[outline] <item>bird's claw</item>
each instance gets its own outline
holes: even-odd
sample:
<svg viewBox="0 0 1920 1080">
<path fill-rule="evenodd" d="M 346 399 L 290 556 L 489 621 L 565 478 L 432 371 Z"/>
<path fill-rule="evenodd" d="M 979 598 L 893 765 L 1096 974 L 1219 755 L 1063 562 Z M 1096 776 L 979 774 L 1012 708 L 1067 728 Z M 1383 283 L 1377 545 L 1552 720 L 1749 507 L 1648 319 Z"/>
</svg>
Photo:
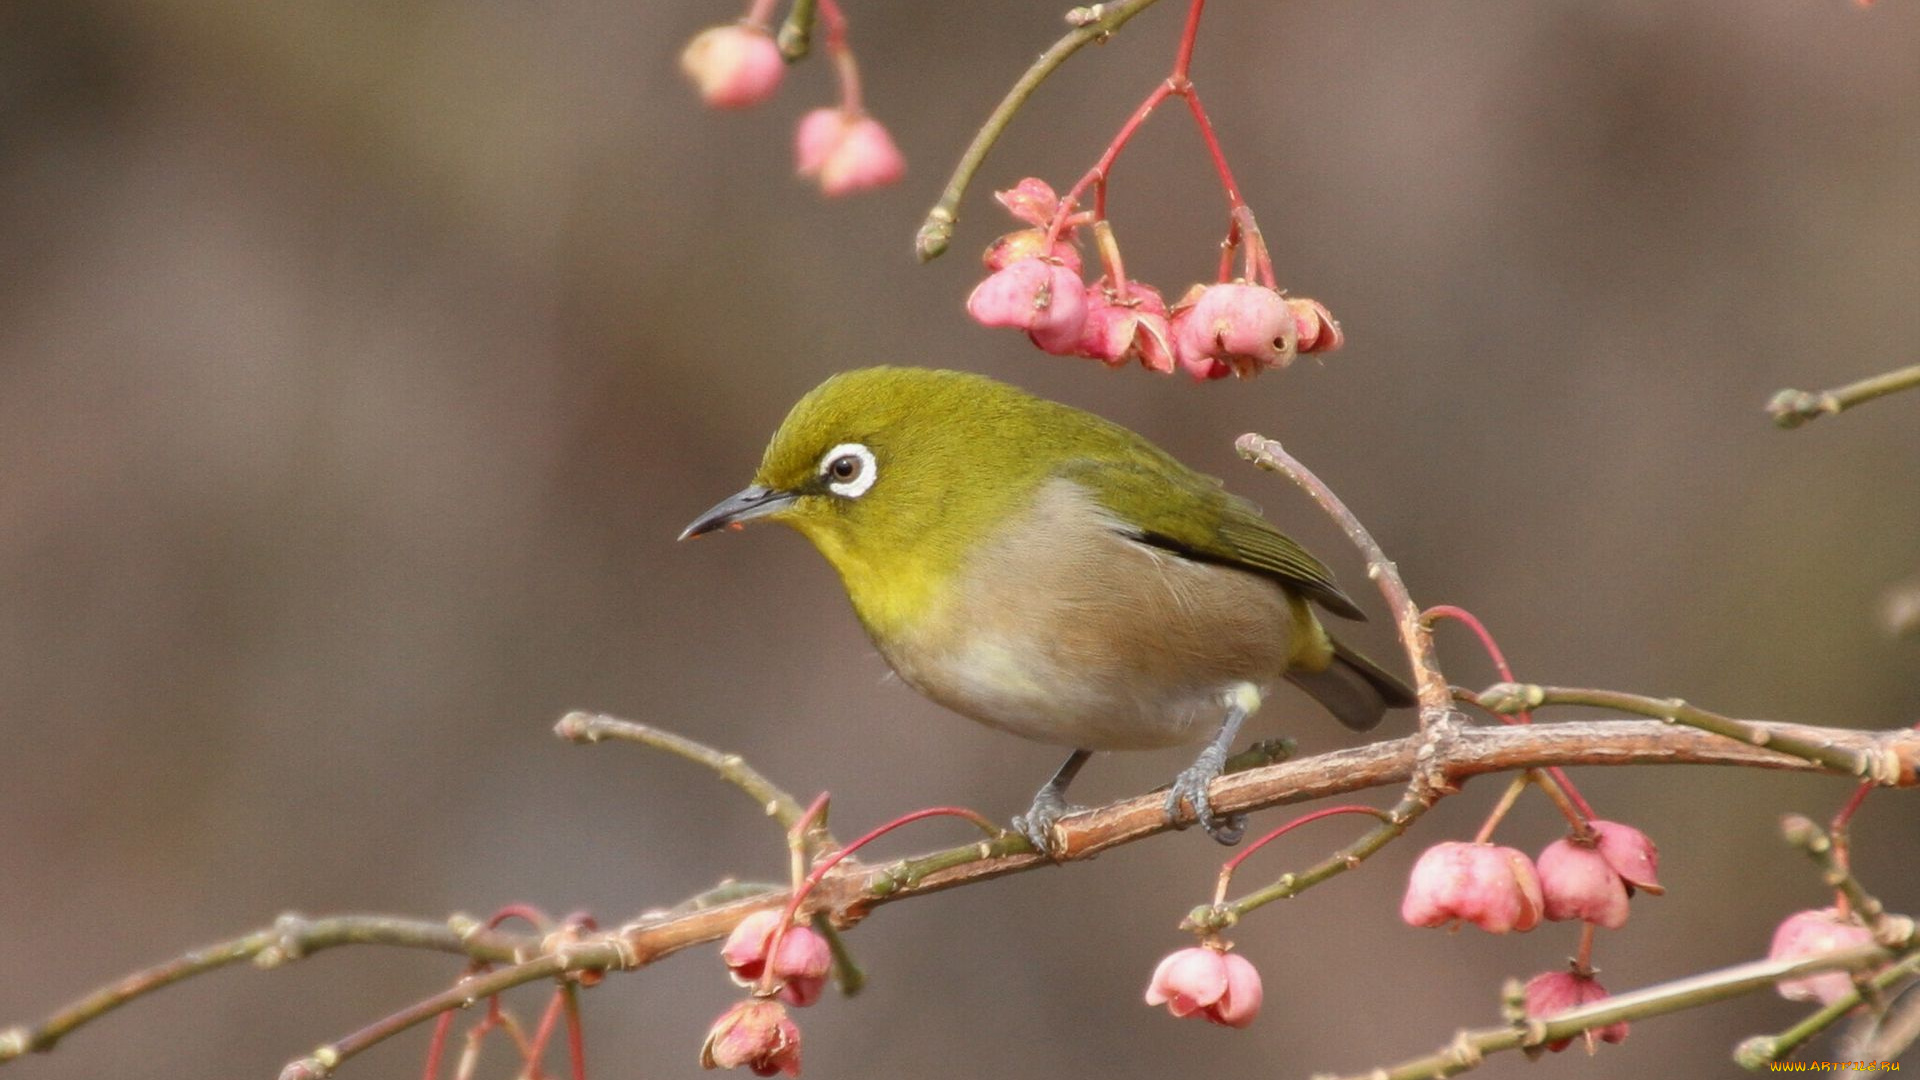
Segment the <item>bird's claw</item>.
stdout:
<svg viewBox="0 0 1920 1080">
<path fill-rule="evenodd" d="M 1246 814 L 1233 814 L 1223 818 L 1214 816 L 1208 793 L 1211 782 L 1220 776 L 1224 767 L 1225 753 L 1209 746 L 1191 766 L 1179 774 L 1169 791 L 1165 806 L 1166 820 L 1176 829 L 1185 829 L 1181 804 L 1183 800 L 1192 806 L 1195 818 L 1213 839 L 1222 844 L 1230 846 L 1238 843 L 1245 833 Z"/>
<path fill-rule="evenodd" d="M 1057 860 L 1060 854 L 1054 842 L 1054 826 L 1064 817 L 1087 808 L 1066 803 L 1061 794 L 1048 788 L 1037 794 L 1033 804 L 1025 814 L 1014 817 L 1012 823 L 1013 829 L 1027 839 L 1037 852 Z"/>
</svg>

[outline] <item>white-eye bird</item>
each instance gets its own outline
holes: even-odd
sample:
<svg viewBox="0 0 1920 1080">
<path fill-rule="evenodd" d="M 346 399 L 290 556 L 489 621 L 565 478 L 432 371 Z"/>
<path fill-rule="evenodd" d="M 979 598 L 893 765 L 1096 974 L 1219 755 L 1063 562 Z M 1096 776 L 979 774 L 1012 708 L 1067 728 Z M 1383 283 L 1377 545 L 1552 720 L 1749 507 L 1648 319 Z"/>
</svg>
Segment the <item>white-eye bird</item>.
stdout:
<svg viewBox="0 0 1920 1080">
<path fill-rule="evenodd" d="M 878 367 L 834 375 L 797 403 L 772 439 L 751 485 L 702 514 L 681 539 L 762 518 L 784 522 L 804 534 L 838 571 L 856 614 L 880 653 L 909 686 L 963 716 L 1030 739 L 1074 749 L 1015 826 L 1046 852 L 1068 785 L 1093 751 L 1169 747 L 1214 736 L 1167 796 L 1168 819 L 1178 822 L 1183 799 L 1212 836 L 1228 844 L 1240 838 L 1241 821 L 1216 818 L 1206 795 L 1244 721 L 1282 678 L 1304 689 L 1350 729 L 1369 730 L 1389 708 L 1411 706 L 1415 697 L 1403 682 L 1327 634 L 1314 606 L 1349 619 L 1364 618 L 1323 564 L 1263 520 L 1257 509 L 1126 428 L 979 375 L 918 368 Z"/>
</svg>

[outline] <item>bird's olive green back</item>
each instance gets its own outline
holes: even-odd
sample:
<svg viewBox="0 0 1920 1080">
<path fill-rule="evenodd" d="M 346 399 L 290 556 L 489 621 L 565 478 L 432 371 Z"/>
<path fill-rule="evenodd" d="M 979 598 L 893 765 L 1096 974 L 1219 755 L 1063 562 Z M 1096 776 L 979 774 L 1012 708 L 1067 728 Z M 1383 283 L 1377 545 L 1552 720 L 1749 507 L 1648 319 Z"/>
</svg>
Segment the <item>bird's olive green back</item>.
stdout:
<svg viewBox="0 0 1920 1080">
<path fill-rule="evenodd" d="M 1320 562 L 1262 520 L 1254 506 L 1225 492 L 1216 481 L 1188 469 L 1139 435 L 1089 413 L 1043 399 L 983 376 L 930 369 L 879 367 L 843 373 L 826 381 L 796 404 L 768 447 L 754 482 L 777 490 L 808 492 L 777 516 L 806 534 L 837 567 L 864 622 L 883 633 L 913 619 L 938 593 L 975 544 L 1030 503 L 1046 480 L 1062 476 L 1083 485 L 1123 528 L 1144 541 L 1198 560 L 1233 566 L 1276 579 L 1344 616 L 1360 615 Z M 877 479 L 859 499 L 833 496 L 818 483 L 822 457 L 840 444 L 862 444 L 875 455 Z"/>
</svg>

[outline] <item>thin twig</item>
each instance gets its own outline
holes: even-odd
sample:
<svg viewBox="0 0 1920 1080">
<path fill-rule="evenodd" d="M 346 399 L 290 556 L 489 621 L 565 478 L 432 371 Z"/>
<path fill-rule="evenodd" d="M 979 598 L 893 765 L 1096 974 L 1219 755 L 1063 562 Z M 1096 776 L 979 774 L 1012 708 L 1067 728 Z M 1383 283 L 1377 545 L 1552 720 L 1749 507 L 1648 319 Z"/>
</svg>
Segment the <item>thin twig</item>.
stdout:
<svg viewBox="0 0 1920 1080">
<path fill-rule="evenodd" d="M 1447 1047 L 1425 1056 L 1353 1076 L 1346 1080 L 1428 1080 L 1455 1075 L 1478 1066 L 1487 1054 L 1539 1046 L 1622 1021 L 1638 1020 L 1692 1008 L 1765 989 L 1780 981 L 1823 971 L 1861 968 L 1885 959 L 1885 951 L 1874 946 L 1864 946 L 1819 957 L 1790 961 L 1758 961 L 1737 965 L 1614 996 L 1543 1019 L 1531 1019 L 1513 1026 L 1461 1031 Z M 1316 1080 L 1333 1080 L 1325 1075 Z"/>
<path fill-rule="evenodd" d="M 1767 411 L 1779 427 L 1791 429 L 1824 415 L 1835 414 L 1860 404 L 1895 392 L 1920 386 L 1920 364 L 1892 371 L 1828 390 L 1813 392 L 1790 389 L 1781 390 L 1768 402 Z"/>
<path fill-rule="evenodd" d="M 969 143 L 938 201 L 930 210 L 916 236 L 915 248 L 920 261 L 929 261 L 946 252 L 958 214 L 958 207 L 971 181 L 1000 135 L 1042 82 L 1069 57 L 1087 44 L 1103 40 L 1158 0 L 1121 0 L 1121 2 L 1076 9 L 1068 14 L 1075 27 L 1049 48 L 1022 74 Z"/>
<path fill-rule="evenodd" d="M 579 744 L 593 744 L 609 738 L 637 743 L 668 752 L 709 768 L 723 779 L 739 788 L 761 805 L 767 814 L 789 830 L 806 810 L 795 798 L 748 764 L 740 755 L 722 752 L 691 739 L 648 725 L 600 714 L 575 710 L 562 717 L 553 730 L 560 737 Z"/>
<path fill-rule="evenodd" d="M 1873 746 L 1843 745 L 1817 738 L 1809 738 L 1775 726 L 1735 719 L 1701 709 L 1679 699 L 1661 699 L 1616 691 L 1504 683 L 1487 688 L 1479 694 L 1480 705 L 1500 714 L 1550 705 L 1582 706 L 1616 710 L 1698 728 L 1721 736 L 1803 758 L 1832 770 L 1887 785 L 1907 785 L 1914 782 L 1913 766 L 1886 755 Z"/>
<path fill-rule="evenodd" d="M 129 975 L 62 1008 L 38 1024 L 16 1027 L 0 1033 L 0 1063 L 29 1052 L 48 1051 L 67 1033 L 141 997 L 188 978 L 246 960 L 266 969 L 324 950 L 342 945 L 380 945 L 445 952 L 480 960 L 511 961 L 519 952 L 535 950 L 540 938 L 486 930 L 465 916 L 439 922 L 390 916 L 360 915 L 312 919 L 289 913 L 278 918 L 272 927 L 188 952 L 160 964 Z"/>
<path fill-rule="evenodd" d="M 795 0 L 787 18 L 779 29 L 776 40 L 781 56 L 790 63 L 806 58 L 810 50 L 817 0 Z"/>
<path fill-rule="evenodd" d="M 1786 814 L 1781 823 L 1783 836 L 1789 844 L 1799 849 L 1821 868 L 1823 883 L 1846 899 L 1845 911 L 1849 910 L 1879 938 L 1891 935 L 1897 939 L 1912 933 L 1911 925 L 1889 927 L 1885 924 L 1898 917 L 1889 916 L 1880 900 L 1868 893 L 1839 854 L 1839 849 L 1830 836 L 1810 819 L 1800 814 Z"/>
</svg>

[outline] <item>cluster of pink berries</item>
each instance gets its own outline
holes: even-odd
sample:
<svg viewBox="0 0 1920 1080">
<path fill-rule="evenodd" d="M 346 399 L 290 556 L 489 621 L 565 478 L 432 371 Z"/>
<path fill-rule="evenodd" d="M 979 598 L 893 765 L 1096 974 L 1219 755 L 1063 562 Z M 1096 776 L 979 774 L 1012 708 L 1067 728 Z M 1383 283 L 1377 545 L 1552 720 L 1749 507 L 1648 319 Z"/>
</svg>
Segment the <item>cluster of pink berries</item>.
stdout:
<svg viewBox="0 0 1920 1080">
<path fill-rule="evenodd" d="M 1777 927 L 1770 947 L 1770 959 L 1779 961 L 1808 959 L 1870 944 L 1875 940 L 1872 931 L 1854 916 L 1835 907 L 1800 911 L 1790 916 Z M 1796 1001 L 1816 1001 L 1825 1007 L 1852 993 L 1855 978 L 1847 971 L 1834 971 L 1778 982 L 1776 989 L 1786 999 Z"/>
<path fill-rule="evenodd" d="M 798 1007 L 810 1006 L 820 998 L 832 967 L 832 953 L 821 934 L 803 924 L 787 924 L 785 911 L 765 910 L 752 914 L 738 924 L 721 949 L 722 960 L 738 985 L 753 987 L 753 995 L 729 1009 L 713 1024 L 699 1056 L 703 1067 L 729 1069 L 746 1066 L 759 1076 L 800 1074 L 801 1033 L 782 1002 Z"/>
<path fill-rule="evenodd" d="M 1268 368 L 1284 368 L 1299 354 L 1333 351 L 1344 341 L 1338 324 L 1323 305 L 1312 299 L 1285 297 L 1272 288 L 1246 280 L 1194 286 L 1170 308 L 1157 288 L 1126 279 L 1105 221 L 1072 213 L 1043 180 L 1029 178 L 995 196 L 1011 214 L 1031 226 L 997 238 L 982 257 L 990 275 L 973 290 L 966 304 L 971 317 L 985 326 L 1009 326 L 1025 331 L 1034 345 L 1051 354 L 1095 359 L 1115 368 L 1134 362 L 1162 374 L 1181 369 L 1197 380 L 1252 376 Z M 1082 281 L 1082 261 L 1075 244 L 1075 229 L 1088 223 L 1098 235 L 1104 273 L 1092 284 Z"/>
<path fill-rule="evenodd" d="M 828 49 L 834 52 L 841 79 L 841 104 L 812 110 L 801 119 L 796 136 L 797 173 L 814 179 L 826 196 L 840 196 L 896 183 L 905 173 L 905 160 L 887 130 L 860 106 L 858 79 L 844 41 L 844 30 L 837 7 L 823 3 L 821 13 L 829 22 Z M 709 28 L 695 37 L 681 53 L 681 66 L 709 106 L 730 109 L 749 108 L 771 99 L 783 79 L 787 62 L 756 6 L 741 22 Z"/>
</svg>

